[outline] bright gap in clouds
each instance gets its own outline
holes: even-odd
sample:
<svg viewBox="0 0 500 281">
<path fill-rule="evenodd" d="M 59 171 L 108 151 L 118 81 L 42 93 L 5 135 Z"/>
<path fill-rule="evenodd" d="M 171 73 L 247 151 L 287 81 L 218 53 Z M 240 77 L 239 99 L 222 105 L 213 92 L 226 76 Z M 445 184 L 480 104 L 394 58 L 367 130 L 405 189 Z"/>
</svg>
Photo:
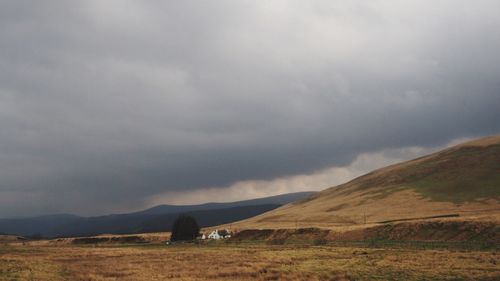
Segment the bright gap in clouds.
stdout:
<svg viewBox="0 0 500 281">
<path fill-rule="evenodd" d="M 379 168 L 420 157 L 463 142 L 470 140 L 470 138 L 461 138 L 453 141 L 444 146 L 434 147 L 428 148 L 415 146 L 396 149 L 389 149 L 378 152 L 360 154 L 353 162 L 346 166 L 335 166 L 310 174 L 297 175 L 279 178 L 271 180 L 258 180 L 240 181 L 225 187 L 211 187 L 194 191 L 182 192 L 168 192 L 149 198 L 148 206 L 153 206 L 163 204 L 185 205 L 192 204 L 200 204 L 210 202 L 231 202 L 277 195 L 296 192 L 307 191 L 320 191 L 330 187 L 342 184 L 357 177 Z"/>
</svg>

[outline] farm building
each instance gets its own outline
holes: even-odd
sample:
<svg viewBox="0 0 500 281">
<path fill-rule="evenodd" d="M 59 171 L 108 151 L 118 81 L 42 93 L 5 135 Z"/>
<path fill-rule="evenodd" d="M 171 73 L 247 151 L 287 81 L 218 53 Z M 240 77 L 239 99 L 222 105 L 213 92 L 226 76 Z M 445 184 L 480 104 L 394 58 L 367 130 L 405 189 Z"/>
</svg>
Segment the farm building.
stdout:
<svg viewBox="0 0 500 281">
<path fill-rule="evenodd" d="M 209 239 L 214 239 L 216 240 L 226 238 L 230 238 L 231 236 L 229 231 L 227 230 L 219 230 L 217 229 L 213 231 L 206 237 Z"/>
</svg>

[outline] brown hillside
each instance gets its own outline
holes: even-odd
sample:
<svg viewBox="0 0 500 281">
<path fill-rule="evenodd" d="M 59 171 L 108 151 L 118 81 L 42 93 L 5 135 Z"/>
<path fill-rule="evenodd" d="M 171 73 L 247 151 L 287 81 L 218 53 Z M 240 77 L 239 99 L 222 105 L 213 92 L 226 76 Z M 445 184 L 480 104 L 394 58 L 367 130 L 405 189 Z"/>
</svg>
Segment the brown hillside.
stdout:
<svg viewBox="0 0 500 281">
<path fill-rule="evenodd" d="M 324 190 L 303 201 L 292 203 L 258 216 L 233 224 L 233 227 L 242 229 L 247 228 L 347 227 L 353 228 L 391 221 L 429 220 L 434 217 L 451 217 L 455 219 L 500 221 L 500 136 L 493 136 L 461 144 L 427 156 L 379 169 L 341 185 Z"/>
<path fill-rule="evenodd" d="M 0 244 L 6 244 L 14 242 L 20 242 L 25 241 L 27 240 L 23 237 L 12 235 L 6 235 L 0 234 Z"/>
</svg>

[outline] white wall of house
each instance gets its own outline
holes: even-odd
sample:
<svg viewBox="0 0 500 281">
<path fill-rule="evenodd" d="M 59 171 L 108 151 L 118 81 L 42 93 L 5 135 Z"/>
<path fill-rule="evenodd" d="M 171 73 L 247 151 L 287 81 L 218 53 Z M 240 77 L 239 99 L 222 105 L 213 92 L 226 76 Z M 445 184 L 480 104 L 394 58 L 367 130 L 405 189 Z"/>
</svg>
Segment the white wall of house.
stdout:
<svg viewBox="0 0 500 281">
<path fill-rule="evenodd" d="M 209 239 L 219 239 L 223 238 L 219 235 L 218 230 L 215 230 L 211 232 L 208 236 Z"/>
</svg>

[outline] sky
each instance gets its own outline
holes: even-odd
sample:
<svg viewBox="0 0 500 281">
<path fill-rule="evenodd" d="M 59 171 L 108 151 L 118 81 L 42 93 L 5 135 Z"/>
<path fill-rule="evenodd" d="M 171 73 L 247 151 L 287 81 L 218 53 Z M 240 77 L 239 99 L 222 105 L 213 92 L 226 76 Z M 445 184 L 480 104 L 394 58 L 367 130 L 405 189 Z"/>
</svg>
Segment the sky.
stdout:
<svg viewBox="0 0 500 281">
<path fill-rule="evenodd" d="M 232 201 L 305 190 L 319 190 L 342 183 L 373 169 L 426 154 L 460 141 L 500 133 L 500 1 L 456 1 L 338 1 L 238 1 L 154 1 L 108 0 L 64 1 L 0 1 L 0 217 L 30 216 L 57 213 L 92 215 L 132 211 L 163 203 L 178 204 Z"/>
</svg>

